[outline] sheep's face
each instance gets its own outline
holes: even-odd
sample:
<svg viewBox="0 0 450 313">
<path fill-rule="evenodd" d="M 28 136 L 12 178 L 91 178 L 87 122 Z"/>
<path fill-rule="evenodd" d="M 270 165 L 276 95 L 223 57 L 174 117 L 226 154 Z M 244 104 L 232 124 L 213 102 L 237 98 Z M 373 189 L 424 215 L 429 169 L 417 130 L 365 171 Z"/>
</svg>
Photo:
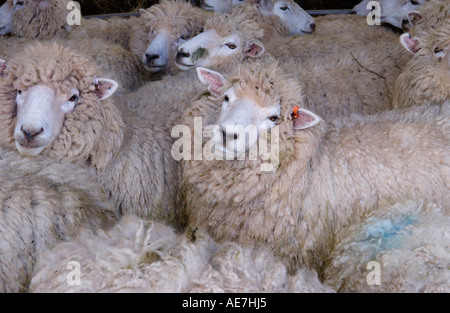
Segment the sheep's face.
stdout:
<svg viewBox="0 0 450 313">
<path fill-rule="evenodd" d="M 277 1 L 263 0 L 252 0 L 256 5 L 260 7 L 261 13 L 267 16 L 277 16 L 280 20 L 283 25 L 289 30 L 290 35 L 299 35 L 310 34 L 314 32 L 315 28 L 315 23 L 314 18 L 301 8 L 297 3 L 292 0 L 281 0 Z"/>
<path fill-rule="evenodd" d="M 214 29 L 209 29 L 204 32 L 183 43 L 178 47 L 176 55 L 176 65 L 182 70 L 188 70 L 194 66 L 211 67 L 215 67 L 229 63 L 240 56 L 245 57 L 251 57 L 255 58 L 261 56 L 264 52 L 264 47 L 255 41 L 243 41 L 238 33 L 233 33 L 222 36 Z"/>
<path fill-rule="evenodd" d="M 170 57 L 172 59 L 179 45 L 180 45 L 191 35 L 181 33 L 177 34 L 173 34 L 173 32 L 167 29 L 163 28 L 156 30 L 151 30 L 150 35 L 149 44 L 141 59 L 143 63 L 146 70 L 150 72 L 158 72 L 164 70 L 168 64 L 174 61 L 170 62 Z"/>
<path fill-rule="evenodd" d="M 20 9 L 23 8 L 24 4 L 24 0 L 11 0 L 13 1 L 7 0 L 0 8 L 0 35 L 5 35 L 10 33 L 12 29 L 12 23 L 13 17 L 15 12 Z"/>
<path fill-rule="evenodd" d="M 60 133 L 63 127 L 66 115 L 73 111 L 80 99 L 80 91 L 75 87 L 70 88 L 69 92 L 61 92 L 62 88 L 55 88 L 55 85 L 43 84 L 38 84 L 26 89 L 20 89 L 16 90 L 16 123 L 14 131 L 14 138 L 17 149 L 23 155 L 27 155 L 34 156 L 40 154 L 43 150 L 51 145 Z M 94 80 L 95 94 L 102 100 L 110 96 L 117 88 L 117 83 L 111 80 L 103 79 Z"/>
<path fill-rule="evenodd" d="M 376 1 L 380 4 L 381 9 L 381 13 L 380 22 L 390 24 L 398 28 L 402 28 L 402 26 L 408 23 L 408 12 L 416 10 L 420 5 L 424 4 L 427 0 L 380 0 Z M 364 0 L 353 8 L 353 11 L 357 14 L 362 16 L 366 16 L 373 10 L 372 6 L 367 7 L 371 0 Z"/>
<path fill-rule="evenodd" d="M 203 9 L 222 13 L 231 13 L 231 10 L 235 7 L 244 3 L 245 3 L 246 0 L 201 0 L 201 4 L 200 4 Z"/>
</svg>

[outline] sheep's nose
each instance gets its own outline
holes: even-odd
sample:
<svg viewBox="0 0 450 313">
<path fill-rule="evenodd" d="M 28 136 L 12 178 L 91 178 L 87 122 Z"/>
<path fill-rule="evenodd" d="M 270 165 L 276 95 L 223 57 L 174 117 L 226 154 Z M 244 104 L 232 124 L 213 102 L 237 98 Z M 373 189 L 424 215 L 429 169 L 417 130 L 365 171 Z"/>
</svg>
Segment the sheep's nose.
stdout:
<svg viewBox="0 0 450 313">
<path fill-rule="evenodd" d="M 27 141 L 31 141 L 37 136 L 42 133 L 43 133 L 44 129 L 42 127 L 39 129 L 24 129 L 22 125 L 21 127 L 21 130 L 24 134 L 27 140 Z"/>
<path fill-rule="evenodd" d="M 160 59 L 160 55 L 158 54 L 149 54 L 147 53 L 145 54 L 147 62 L 150 63 L 154 60 L 158 59 L 159 57 Z"/>
<path fill-rule="evenodd" d="M 311 23 L 310 26 L 311 30 L 314 31 L 315 31 L 316 25 L 315 23 Z"/>
<path fill-rule="evenodd" d="M 402 21 L 402 29 L 406 31 L 409 30 L 409 20 L 406 18 L 405 17 Z"/>
<path fill-rule="evenodd" d="M 189 58 L 191 56 L 190 53 L 186 52 L 182 50 L 178 50 L 177 53 L 176 58 L 178 59 L 185 58 Z"/>
</svg>

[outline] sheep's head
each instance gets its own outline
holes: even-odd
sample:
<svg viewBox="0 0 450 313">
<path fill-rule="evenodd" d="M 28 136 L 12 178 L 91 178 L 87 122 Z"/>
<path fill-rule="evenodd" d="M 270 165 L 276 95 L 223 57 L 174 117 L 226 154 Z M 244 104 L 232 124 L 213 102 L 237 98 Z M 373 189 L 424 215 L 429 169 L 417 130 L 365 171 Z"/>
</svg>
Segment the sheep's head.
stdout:
<svg viewBox="0 0 450 313">
<path fill-rule="evenodd" d="M 11 33 L 16 36 L 33 39 L 53 39 L 56 37 L 65 37 L 71 28 L 67 21 L 67 13 L 68 15 L 67 5 L 70 0 L 15 0 L 13 1 L 21 4 L 14 14 L 11 26 Z"/>
<path fill-rule="evenodd" d="M 132 52 L 139 57 L 145 69 L 150 72 L 171 71 L 174 63 L 174 59 L 175 51 L 181 43 L 199 33 L 203 27 L 205 16 L 201 9 L 194 7 L 189 3 L 185 1 L 163 1 L 160 3 L 152 6 L 146 10 L 141 10 L 141 24 L 135 28 L 132 43 Z"/>
<path fill-rule="evenodd" d="M 87 159 L 91 149 L 101 140 L 102 132 L 105 121 L 101 120 L 106 114 L 107 109 L 103 107 L 101 101 L 112 95 L 117 87 L 117 83 L 108 79 L 96 78 L 97 69 L 85 58 L 55 43 L 47 44 L 37 43 L 29 46 L 3 67 L 3 77 L 0 81 L 0 99 L 3 108 L 0 117 L 1 130 L 11 137 L 1 139 L 14 143 L 18 151 L 23 155 L 37 155 L 45 151 L 58 154 L 61 158 L 65 154 L 75 157 L 82 155 Z"/>
<path fill-rule="evenodd" d="M 408 12 L 403 24 L 403 30 L 406 32 L 411 32 L 414 36 L 428 33 L 429 32 L 443 24 L 449 19 L 450 15 L 450 4 L 448 1 L 436 0 L 430 0 L 419 8 L 417 11 Z"/>
<path fill-rule="evenodd" d="M 7 0 L 0 8 L 0 35 L 5 35 L 11 33 L 13 17 L 16 11 L 21 9 L 24 5 L 24 0 Z"/>
<path fill-rule="evenodd" d="M 390 24 L 398 28 L 402 28 L 402 25 L 408 22 L 407 17 L 407 13 L 416 9 L 423 4 L 429 0 L 379 0 L 376 2 L 380 3 L 381 11 L 380 22 Z M 366 17 L 373 9 L 372 5 L 370 5 L 371 0 L 364 0 L 353 8 L 353 10 L 356 14 Z"/>
<path fill-rule="evenodd" d="M 213 11 L 221 13 L 231 13 L 231 10 L 235 7 L 244 3 L 245 3 L 246 0 L 201 0 L 200 5 L 203 9 L 211 11 Z"/>
<path fill-rule="evenodd" d="M 263 35 L 263 31 L 256 22 L 248 19 L 239 19 L 227 14 L 216 14 L 207 21 L 205 25 L 205 31 L 179 46 L 176 55 L 176 64 L 180 69 L 185 70 L 198 66 L 213 68 L 222 68 L 229 67 L 242 62 L 242 60 L 248 57 L 255 58 L 260 57 L 264 52 L 264 48 L 259 40 Z"/>
<path fill-rule="evenodd" d="M 310 34 L 314 32 L 316 25 L 313 17 L 311 16 L 305 11 L 293 0 L 251 0 L 259 9 L 262 14 L 266 16 L 274 16 L 278 17 L 280 21 L 289 31 L 289 35 L 297 35 Z"/>
<path fill-rule="evenodd" d="M 246 153 L 249 149 L 257 144 L 259 137 L 281 124 L 290 131 L 294 129 L 305 129 L 316 125 L 321 119 L 313 113 L 304 109 L 296 108 L 296 105 L 302 105 L 303 95 L 297 90 L 301 90 L 296 81 L 283 73 L 280 66 L 275 62 L 264 63 L 263 67 L 257 63 L 238 67 L 235 74 L 230 75 L 226 80 L 220 73 L 200 67 L 196 69 L 202 83 L 209 85 L 208 89 L 218 102 L 222 103 L 220 114 L 215 124 L 217 125 L 214 129 L 212 138 L 217 152 L 237 157 Z M 296 89 L 289 90 L 292 86 Z"/>
</svg>

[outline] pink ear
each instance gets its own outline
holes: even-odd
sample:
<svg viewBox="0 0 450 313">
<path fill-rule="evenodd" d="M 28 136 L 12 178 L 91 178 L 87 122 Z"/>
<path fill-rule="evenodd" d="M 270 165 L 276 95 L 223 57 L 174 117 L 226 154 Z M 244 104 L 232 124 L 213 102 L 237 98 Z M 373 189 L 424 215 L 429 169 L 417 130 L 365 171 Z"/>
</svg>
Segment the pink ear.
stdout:
<svg viewBox="0 0 450 313">
<path fill-rule="evenodd" d="M 410 53 L 415 54 L 417 53 L 419 49 L 418 47 L 420 43 L 420 41 L 417 37 L 411 38 L 409 33 L 405 33 L 400 36 L 400 40 L 401 44 L 405 47 L 405 49 L 409 51 Z"/>
<path fill-rule="evenodd" d="M 417 11 L 412 11 L 407 14 L 408 18 L 409 21 L 411 25 L 415 26 L 422 18 L 423 17 L 421 13 Z"/>
<path fill-rule="evenodd" d="M 244 52 L 244 56 L 246 56 L 254 58 L 260 57 L 265 51 L 265 49 L 263 45 L 256 42 L 247 42 Z"/>
<path fill-rule="evenodd" d="M 118 83 L 113 80 L 109 79 L 101 78 L 95 78 L 93 84 L 95 88 L 94 93 L 98 98 L 99 100 L 103 100 L 106 99 L 112 95 L 116 91 L 118 87 Z"/>
<path fill-rule="evenodd" d="M 297 130 L 310 128 L 311 127 L 317 124 L 321 121 L 321 118 L 315 114 L 307 110 L 303 109 L 300 109 L 297 105 L 293 110 L 292 116 L 293 118 L 293 129 Z"/>
<path fill-rule="evenodd" d="M 219 90 L 225 85 L 226 80 L 223 75 L 217 72 L 207 69 L 208 68 L 197 67 L 196 70 L 197 70 L 197 74 L 201 82 L 206 85 L 209 85 L 208 89 L 214 96 L 218 96 L 221 94 Z"/>
<path fill-rule="evenodd" d="M 1 59 L 0 60 L 0 77 L 4 77 L 5 75 L 5 71 L 7 67 L 6 64 L 5 60 Z"/>
</svg>

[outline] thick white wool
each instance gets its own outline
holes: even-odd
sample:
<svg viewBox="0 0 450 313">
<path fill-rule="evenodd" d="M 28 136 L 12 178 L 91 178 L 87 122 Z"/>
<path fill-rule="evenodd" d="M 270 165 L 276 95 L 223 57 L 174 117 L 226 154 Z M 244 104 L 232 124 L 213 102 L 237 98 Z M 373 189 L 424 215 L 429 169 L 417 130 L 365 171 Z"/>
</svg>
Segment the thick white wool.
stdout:
<svg viewBox="0 0 450 313">
<path fill-rule="evenodd" d="M 332 292 L 331 288 L 322 285 L 314 272 L 302 270 L 294 277 L 289 276 L 284 265 L 265 249 L 250 249 L 241 247 L 235 244 L 225 244 L 218 246 L 203 230 L 192 227 L 184 234 L 178 235 L 170 228 L 162 224 L 154 222 L 145 222 L 132 215 L 123 218 L 119 225 L 108 231 L 101 231 L 96 235 L 86 229 L 73 241 L 60 244 L 42 254 L 37 263 L 35 273 L 30 285 L 30 292 L 287 292 Z M 70 286 L 66 281 L 71 272 L 66 266 L 72 261 L 80 262 L 80 285 Z"/>
<path fill-rule="evenodd" d="M 342 242 L 334 249 L 332 261 L 326 272 L 327 282 L 339 291 L 352 292 L 450 292 L 450 216 L 447 208 L 442 208 L 432 203 L 425 204 L 415 201 L 409 201 L 404 203 L 398 203 L 386 207 L 382 207 L 363 222 L 351 227 L 344 233 Z M 380 273 L 381 277 L 379 285 L 374 284 L 373 275 L 376 268 L 367 266 L 370 261 L 377 261 L 380 265 Z M 366 281 L 369 275 L 370 284 Z"/>
</svg>

